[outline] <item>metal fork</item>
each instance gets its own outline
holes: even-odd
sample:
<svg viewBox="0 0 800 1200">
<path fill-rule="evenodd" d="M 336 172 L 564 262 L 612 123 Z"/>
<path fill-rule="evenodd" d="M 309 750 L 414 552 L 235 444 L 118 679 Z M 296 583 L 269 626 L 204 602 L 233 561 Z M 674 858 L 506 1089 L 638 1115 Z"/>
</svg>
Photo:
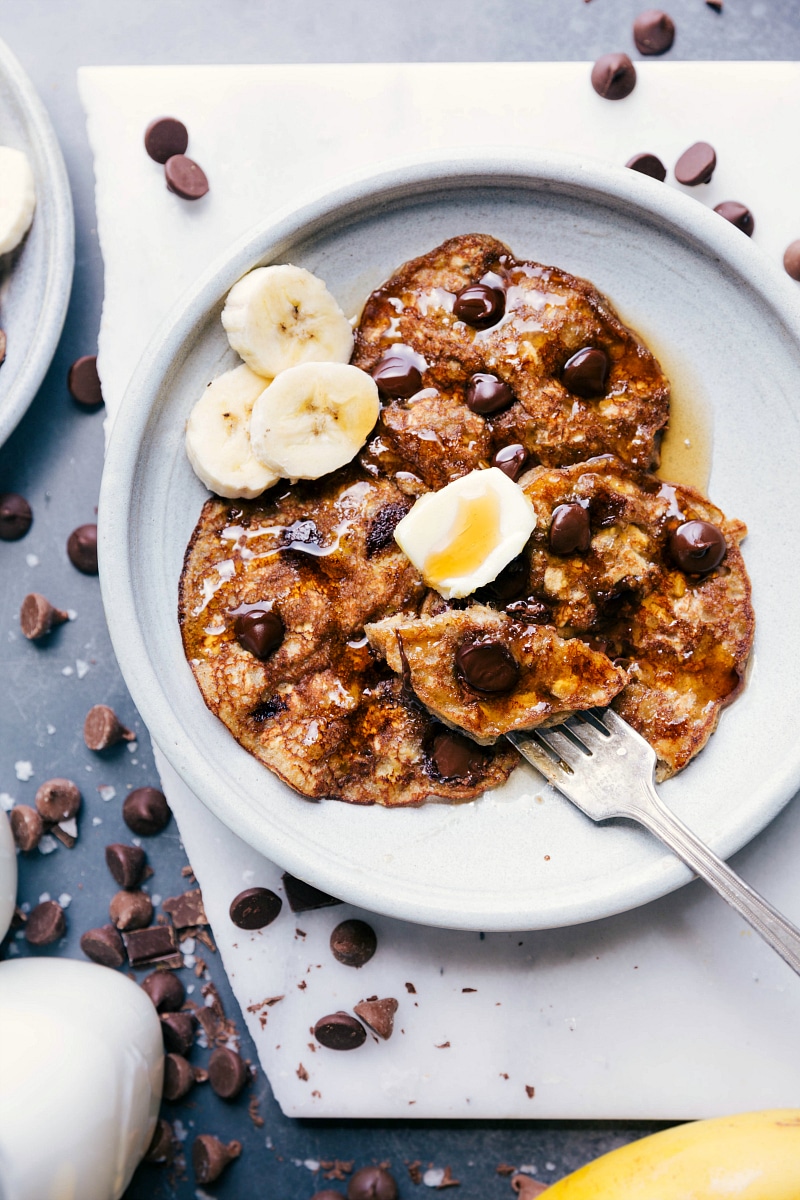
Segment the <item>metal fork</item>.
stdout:
<svg viewBox="0 0 800 1200">
<path fill-rule="evenodd" d="M 574 715 L 563 725 L 507 735 L 522 756 L 543 774 L 547 780 L 595 822 L 615 817 L 631 818 L 654 834 L 728 902 L 793 969 L 800 975 L 800 931 L 738 876 L 662 803 L 655 789 L 656 754 L 648 742 L 612 709 Z"/>
</svg>

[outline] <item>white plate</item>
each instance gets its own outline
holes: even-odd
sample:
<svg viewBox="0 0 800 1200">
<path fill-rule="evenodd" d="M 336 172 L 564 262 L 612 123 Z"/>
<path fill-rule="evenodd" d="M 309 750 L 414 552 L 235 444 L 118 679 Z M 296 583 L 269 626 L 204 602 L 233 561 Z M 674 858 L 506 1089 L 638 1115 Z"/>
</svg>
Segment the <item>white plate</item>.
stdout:
<svg viewBox="0 0 800 1200">
<path fill-rule="evenodd" d="M 52 360 L 63 327 L 71 288 L 74 263 L 74 227 L 71 195 L 66 170 L 57 139 L 43 105 L 24 70 L 5 44 L 0 40 L 0 144 L 24 151 L 31 163 L 36 185 L 36 210 L 30 231 L 18 250 L 0 258 L 0 326 L 7 334 L 7 355 L 0 369 L 0 446 L 9 436 L 33 400 Z"/>
<path fill-rule="evenodd" d="M 516 255 L 556 264 L 592 280 L 653 343 L 683 391 L 698 389 L 714 413 L 712 497 L 728 514 L 747 520 L 751 532 L 745 547 L 758 620 L 755 659 L 747 687 L 698 761 L 661 789 L 666 803 L 725 857 L 767 825 L 800 784 L 796 713 L 800 705 L 800 623 L 795 618 L 800 571 L 796 553 L 800 448 L 796 397 L 800 370 L 800 310 L 793 290 L 741 233 L 698 203 L 631 171 L 551 156 L 466 158 L 406 165 L 383 175 L 355 181 L 258 229 L 202 278 L 151 343 L 124 398 L 107 457 L 100 504 L 101 582 L 112 638 L 126 681 L 149 729 L 179 774 L 218 817 L 250 844 L 284 867 L 355 904 L 407 920 L 473 930 L 512 930 L 551 927 L 587 921 L 641 904 L 683 884 L 690 874 L 652 838 L 624 822 L 596 827 L 522 765 L 505 786 L 470 804 L 393 810 L 308 801 L 289 790 L 241 748 L 205 706 L 183 655 L 176 616 L 178 582 L 184 551 L 206 495 L 183 454 L 185 417 L 206 383 L 234 362 L 218 317 L 225 294 L 243 273 L 261 263 L 291 261 L 320 274 L 351 314 L 399 264 L 455 234 L 480 230 L 506 240 Z"/>
</svg>

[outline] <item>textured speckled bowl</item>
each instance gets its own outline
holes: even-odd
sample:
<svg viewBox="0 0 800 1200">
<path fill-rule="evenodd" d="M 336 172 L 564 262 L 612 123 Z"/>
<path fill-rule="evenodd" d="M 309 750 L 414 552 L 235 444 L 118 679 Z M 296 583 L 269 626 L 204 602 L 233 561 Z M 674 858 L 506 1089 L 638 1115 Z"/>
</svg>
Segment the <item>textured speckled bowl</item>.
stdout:
<svg viewBox="0 0 800 1200">
<path fill-rule="evenodd" d="M 0 369 L 0 446 L 12 432 L 33 399 L 52 360 L 63 327 L 71 288 L 74 263 L 74 228 L 72 202 L 65 164 L 49 118 L 30 80 L 4 42 L 0 41 L 0 144 L 24 151 L 31 164 L 36 184 L 36 207 L 32 227 L 21 245 L 11 254 L 0 257 L 0 326 L 7 334 L 7 355 Z"/>
<path fill-rule="evenodd" d="M 100 506 L 101 584 L 114 646 L 131 693 L 154 737 L 182 778 L 223 822 L 269 858 L 330 892 L 372 910 L 421 923 L 476 930 L 545 928 L 587 921 L 642 904 L 685 883 L 690 873 L 647 834 L 621 822 L 595 827 L 524 765 L 499 789 L 470 804 L 392 811 L 305 800 L 288 789 L 240 747 L 206 708 L 183 656 L 176 615 L 178 583 L 184 550 L 206 495 L 182 452 L 184 420 L 207 382 L 235 362 L 218 319 L 225 294 L 242 273 L 262 263 L 292 261 L 322 276 L 350 314 L 401 262 L 460 232 L 482 231 L 506 240 L 517 255 L 554 263 L 592 280 L 653 345 L 674 381 L 677 398 L 714 415 L 712 499 L 750 525 L 744 554 L 753 580 L 759 633 L 748 685 L 701 756 L 661 791 L 667 803 L 724 857 L 762 830 L 800 785 L 800 753 L 795 716 L 800 698 L 800 625 L 794 617 L 800 573 L 795 553 L 800 447 L 796 393 L 800 372 L 800 307 L 791 286 L 741 233 L 699 204 L 632 171 L 560 157 L 486 155 L 407 164 L 372 178 L 359 178 L 257 229 L 201 278 L 154 339 L 141 362 L 118 415 L 106 463 Z"/>
</svg>

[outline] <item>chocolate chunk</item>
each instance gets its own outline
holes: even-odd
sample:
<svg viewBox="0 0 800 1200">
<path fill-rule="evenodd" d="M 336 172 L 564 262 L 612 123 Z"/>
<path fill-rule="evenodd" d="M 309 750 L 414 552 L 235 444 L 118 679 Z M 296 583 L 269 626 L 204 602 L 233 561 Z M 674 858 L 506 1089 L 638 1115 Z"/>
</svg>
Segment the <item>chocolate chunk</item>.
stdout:
<svg viewBox="0 0 800 1200">
<path fill-rule="evenodd" d="M 783 263 L 786 272 L 796 281 L 800 281 L 800 239 L 791 242 L 784 252 Z"/>
<path fill-rule="evenodd" d="M 755 226 L 753 215 L 747 207 L 739 202 L 733 201 L 725 201 L 715 206 L 714 211 L 723 217 L 748 236 L 752 236 Z"/>
<path fill-rule="evenodd" d="M 629 159 L 625 165 L 629 168 L 662 182 L 666 179 L 667 169 L 657 156 L 648 152 L 641 152 Z"/>
<path fill-rule="evenodd" d="M 195 1084 L 195 1076 L 193 1067 L 186 1058 L 179 1054 L 173 1053 L 166 1053 L 164 1061 L 163 1097 L 166 1101 L 174 1103 L 185 1097 Z"/>
<path fill-rule="evenodd" d="M 469 779 L 486 767 L 486 752 L 469 738 L 453 730 L 436 727 L 436 731 L 431 738 L 428 756 L 435 773 L 440 778 L 444 780 L 459 778 Z"/>
<path fill-rule="evenodd" d="M 366 1031 L 363 1025 L 343 1010 L 321 1018 L 314 1026 L 314 1035 L 320 1044 L 332 1050 L 344 1051 L 358 1048 L 366 1041 Z"/>
<path fill-rule="evenodd" d="M 342 901 L 285 872 L 282 879 L 289 907 L 293 913 L 304 912 L 341 904 Z"/>
<path fill-rule="evenodd" d="M 46 636 L 56 627 L 66 622 L 69 618 L 67 613 L 54 607 L 43 595 L 36 593 L 30 593 L 24 598 L 20 611 L 20 625 L 23 635 L 30 640 L 38 640 Z"/>
<path fill-rule="evenodd" d="M 25 805 L 17 805 L 9 812 L 9 820 L 13 837 L 15 844 L 21 852 L 30 852 L 38 846 L 44 831 L 44 826 L 41 816 L 35 809 Z"/>
<path fill-rule="evenodd" d="M 266 927 L 276 919 L 282 907 L 282 901 L 273 891 L 263 887 L 254 887 L 245 890 L 238 894 L 231 903 L 229 913 L 231 921 L 238 927 L 245 930 L 256 930 Z"/>
<path fill-rule="evenodd" d="M 553 511 L 549 533 L 549 547 L 553 553 L 566 556 L 575 553 L 587 553 L 591 544 L 591 533 L 589 513 L 583 505 L 577 502 L 558 505 Z"/>
<path fill-rule="evenodd" d="M 117 843 L 108 845 L 105 850 L 105 861 L 113 877 L 120 887 L 127 889 L 136 887 L 142 877 L 146 863 L 146 856 L 144 850 L 140 847 Z"/>
<path fill-rule="evenodd" d="M 515 620 L 531 624 L 552 624 L 552 614 L 548 606 L 533 597 L 529 597 L 523 600 L 505 606 L 505 612 Z"/>
<path fill-rule="evenodd" d="M 180 896 L 169 898 L 163 901 L 162 906 L 163 910 L 169 914 L 175 927 L 180 929 L 209 924 L 204 908 L 202 894 L 198 888 L 184 893 Z"/>
<path fill-rule="evenodd" d="M 585 347 L 570 357 L 563 369 L 562 382 L 571 393 L 585 399 L 596 398 L 605 395 L 609 365 L 608 357 L 602 350 L 591 347 Z"/>
<path fill-rule="evenodd" d="M 124 890 L 118 892 L 113 896 L 109 906 L 109 913 L 112 923 L 120 930 L 131 930 L 142 929 L 148 926 L 153 916 L 153 906 L 150 898 L 145 892 Z"/>
<path fill-rule="evenodd" d="M 212 1089 L 217 1095 L 226 1100 L 232 1100 L 236 1098 L 247 1083 L 249 1076 L 249 1071 L 245 1062 L 239 1054 L 227 1047 L 218 1047 L 212 1052 L 208 1066 L 208 1077 Z"/>
<path fill-rule="evenodd" d="M 355 1172 L 348 1182 L 347 1195 L 347 1200 L 397 1200 L 398 1190 L 395 1179 L 385 1168 L 378 1166 L 366 1166 Z"/>
<path fill-rule="evenodd" d="M 461 643 L 456 652 L 456 666 L 471 687 L 484 693 L 503 693 L 512 690 L 518 682 L 520 669 L 513 656 L 504 644 L 493 639 Z"/>
<path fill-rule="evenodd" d="M 25 937 L 30 945 L 38 947 L 52 944 L 64 936 L 66 932 L 66 921 L 63 908 L 56 901 L 49 900 L 38 903 L 30 912 L 25 926 Z"/>
<path fill-rule="evenodd" d="M 191 1012 L 168 1012 L 160 1015 L 163 1040 L 167 1051 L 185 1056 L 189 1054 L 194 1042 L 194 1022 Z"/>
<path fill-rule="evenodd" d="M 168 189 L 183 198 L 192 201 L 203 197 L 209 190 L 208 179 L 200 166 L 194 161 L 183 154 L 177 154 L 170 157 L 165 164 L 165 176 Z"/>
<path fill-rule="evenodd" d="M 475 597 L 481 604 L 485 600 L 490 600 L 504 605 L 524 594 L 527 589 L 529 578 L 529 567 L 524 557 L 520 555 L 507 564 L 493 581 L 475 592 Z"/>
<path fill-rule="evenodd" d="M 495 325 L 504 317 L 506 304 L 505 293 L 501 288 L 480 283 L 467 286 L 457 294 L 453 308 L 454 314 L 462 321 L 473 328 L 483 330 Z"/>
<path fill-rule="evenodd" d="M 366 542 L 366 552 L 368 559 L 392 543 L 395 529 L 410 509 L 410 502 L 392 502 L 381 507 L 372 519 L 369 526 Z"/>
<path fill-rule="evenodd" d="M 374 930 L 366 922 L 355 919 L 343 921 L 333 929 L 330 938 L 330 948 L 335 958 L 345 965 L 357 968 L 364 966 L 375 954 L 377 947 L 377 939 Z"/>
<path fill-rule="evenodd" d="M 160 790 L 148 786 L 136 789 L 127 796 L 122 806 L 122 815 L 125 822 L 132 831 L 141 836 L 152 836 L 158 834 L 169 824 L 171 813 L 165 796 Z"/>
<path fill-rule="evenodd" d="M 610 53 L 600 57 L 593 65 L 591 73 L 591 82 L 594 89 L 601 97 L 610 100 L 620 100 L 628 96 L 634 89 L 636 82 L 636 73 L 633 63 L 626 53 Z"/>
<path fill-rule="evenodd" d="M 394 1017 L 398 1007 L 398 1001 L 392 997 L 383 999 L 363 1001 L 354 1006 L 354 1012 L 374 1033 L 386 1041 L 393 1033 Z"/>
<path fill-rule="evenodd" d="M 177 1144 L 172 1127 L 165 1119 L 159 1117 L 152 1140 L 144 1156 L 144 1161 L 151 1164 L 164 1165 L 170 1165 L 174 1158 Z"/>
<path fill-rule="evenodd" d="M 126 961 L 126 954 L 120 934 L 112 924 L 86 931 L 81 937 L 80 944 L 83 953 L 94 962 L 111 967 L 119 967 Z"/>
<path fill-rule="evenodd" d="M 674 169 L 675 176 L 678 182 L 687 186 L 693 186 L 710 182 L 716 165 L 716 155 L 714 149 L 706 142 L 697 142 L 687 149 L 679 158 Z"/>
<path fill-rule="evenodd" d="M 22 496 L 14 493 L 2 493 L 0 497 L 0 540 L 13 541 L 22 538 L 28 531 L 32 523 L 33 515 L 29 504 Z"/>
<path fill-rule="evenodd" d="M 234 624 L 234 632 L 241 647 L 260 660 L 264 660 L 280 646 L 284 638 L 285 629 L 282 620 L 276 612 L 264 609 L 255 609 L 236 617 Z"/>
<path fill-rule="evenodd" d="M 237 1141 L 231 1141 L 226 1145 L 212 1135 L 200 1135 L 195 1140 L 192 1150 L 192 1162 L 197 1183 L 204 1184 L 215 1182 L 229 1164 L 241 1154 L 241 1144 Z"/>
<path fill-rule="evenodd" d="M 82 409 L 93 410 L 102 405 L 104 400 L 97 368 L 97 359 L 95 355 L 79 357 L 69 368 L 67 380 L 68 390 L 75 401 Z"/>
<path fill-rule="evenodd" d="M 69 536 L 67 543 L 67 554 L 72 564 L 83 574 L 98 575 L 97 542 L 97 525 L 89 523 L 78 527 Z"/>
<path fill-rule="evenodd" d="M 144 136 L 144 143 L 147 154 L 157 163 L 164 164 L 174 155 L 183 155 L 188 147 L 189 136 L 186 126 L 176 118 L 170 117 L 162 117 L 152 120 L 147 126 Z"/>
<path fill-rule="evenodd" d="M 511 387 L 492 374 L 482 373 L 475 373 L 468 381 L 465 396 L 465 403 L 470 410 L 480 415 L 489 415 L 504 410 L 514 402 L 515 397 Z"/>
<path fill-rule="evenodd" d="M 693 520 L 679 526 L 669 537 L 669 551 L 674 562 L 683 571 L 690 574 L 705 574 L 716 568 L 723 560 L 727 551 L 727 544 L 724 536 L 720 529 L 711 523 L 700 520 Z"/>
<path fill-rule="evenodd" d="M 158 1012 L 178 1011 L 184 1003 L 185 995 L 184 985 L 178 976 L 171 971 L 157 970 L 148 975 L 140 984 L 150 997 L 155 1007 Z"/>
<path fill-rule="evenodd" d="M 136 735 L 130 730 L 123 726 L 112 709 L 108 705 L 99 704 L 93 706 L 87 714 L 84 723 L 83 733 L 86 746 L 91 750 L 98 752 L 106 749 L 122 741 L 134 741 Z"/>
<path fill-rule="evenodd" d="M 511 480 L 516 482 L 523 470 L 530 456 L 522 444 L 515 443 L 501 448 L 495 453 L 492 459 L 492 466 L 501 469 Z"/>
<path fill-rule="evenodd" d="M 422 372 L 424 361 L 409 347 L 398 344 L 388 349 L 371 370 L 371 374 L 381 394 L 393 398 L 408 398 L 422 389 Z"/>
<path fill-rule="evenodd" d="M 70 780 L 57 778 L 46 781 L 38 789 L 35 796 L 36 808 L 43 819 L 55 823 L 75 817 L 79 812 L 81 804 L 81 794 L 76 784 Z"/>
<path fill-rule="evenodd" d="M 675 35 L 675 26 L 671 17 L 665 12 L 653 9 L 641 13 L 635 20 L 633 26 L 633 36 L 637 50 L 643 55 L 655 55 L 664 53 L 672 47 Z"/>
<path fill-rule="evenodd" d="M 144 929 L 127 932 L 123 935 L 123 940 L 132 966 L 144 965 L 174 954 L 178 948 L 175 933 L 171 926 L 161 925 L 155 925 Z"/>
</svg>

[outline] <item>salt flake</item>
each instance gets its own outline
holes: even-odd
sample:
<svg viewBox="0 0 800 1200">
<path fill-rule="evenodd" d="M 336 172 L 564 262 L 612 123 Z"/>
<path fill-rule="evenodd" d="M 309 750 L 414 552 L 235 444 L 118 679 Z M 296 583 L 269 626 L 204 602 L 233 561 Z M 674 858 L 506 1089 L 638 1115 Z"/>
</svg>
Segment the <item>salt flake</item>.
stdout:
<svg viewBox="0 0 800 1200">
<path fill-rule="evenodd" d="M 14 799 L 8 792 L 0 792 L 0 807 L 6 811 L 10 811 L 15 803 Z"/>
<path fill-rule="evenodd" d="M 31 762 L 23 760 L 15 762 L 14 767 L 16 777 L 19 781 L 26 782 L 33 776 L 34 772 Z"/>
<path fill-rule="evenodd" d="M 103 801 L 107 802 L 113 800 L 116 795 L 116 788 L 110 785 L 101 785 L 97 787 L 98 793 Z"/>
<path fill-rule="evenodd" d="M 76 671 L 78 679 L 84 678 L 90 668 L 88 663 L 83 660 L 77 659 L 76 662 Z"/>
</svg>

